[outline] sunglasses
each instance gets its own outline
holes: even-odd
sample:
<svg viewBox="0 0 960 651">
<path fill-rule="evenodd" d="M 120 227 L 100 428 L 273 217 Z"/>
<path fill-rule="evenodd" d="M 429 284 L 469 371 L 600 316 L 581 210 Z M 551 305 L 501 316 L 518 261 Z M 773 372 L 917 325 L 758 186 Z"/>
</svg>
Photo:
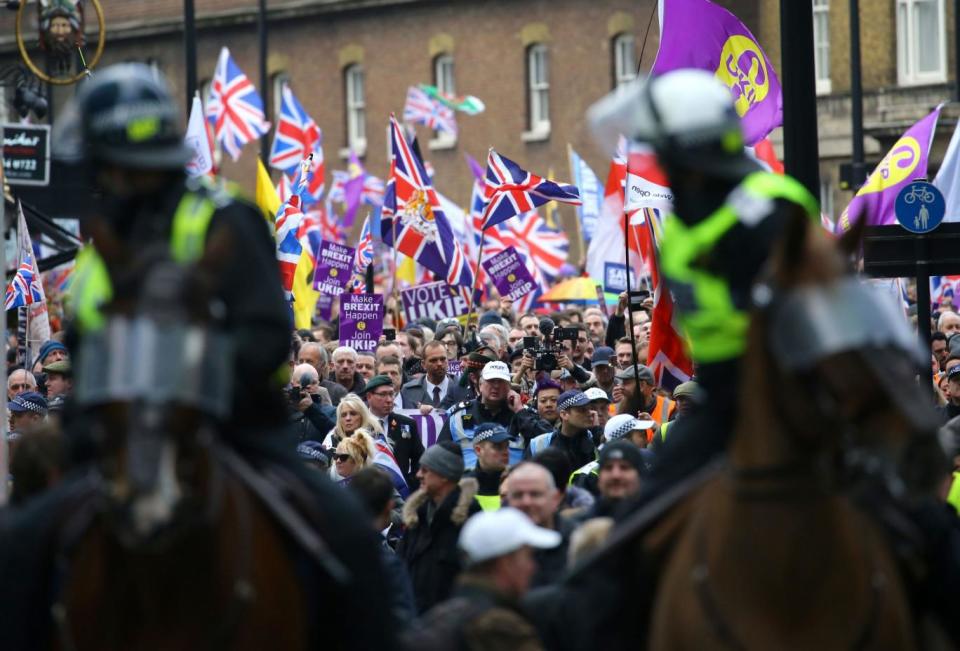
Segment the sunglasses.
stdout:
<svg viewBox="0 0 960 651">
<path fill-rule="evenodd" d="M 352 459 L 349 454 L 334 454 L 333 457 L 336 462 L 344 463 Z"/>
</svg>

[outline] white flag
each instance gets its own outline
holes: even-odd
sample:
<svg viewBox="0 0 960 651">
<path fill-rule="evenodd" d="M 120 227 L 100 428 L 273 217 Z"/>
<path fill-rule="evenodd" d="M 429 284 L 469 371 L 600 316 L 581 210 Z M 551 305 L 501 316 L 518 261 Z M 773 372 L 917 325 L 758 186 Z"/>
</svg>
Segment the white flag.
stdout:
<svg viewBox="0 0 960 651">
<path fill-rule="evenodd" d="M 960 123 L 959 121 L 950 141 L 941 166 L 933 183 L 944 195 L 946 210 L 943 222 L 960 222 Z"/>
<path fill-rule="evenodd" d="M 185 142 L 194 152 L 193 158 L 187 163 L 186 168 L 188 175 L 195 177 L 210 174 L 213 169 L 213 151 L 210 141 L 204 117 L 203 109 L 199 94 L 194 96 L 186 135 Z"/>
</svg>

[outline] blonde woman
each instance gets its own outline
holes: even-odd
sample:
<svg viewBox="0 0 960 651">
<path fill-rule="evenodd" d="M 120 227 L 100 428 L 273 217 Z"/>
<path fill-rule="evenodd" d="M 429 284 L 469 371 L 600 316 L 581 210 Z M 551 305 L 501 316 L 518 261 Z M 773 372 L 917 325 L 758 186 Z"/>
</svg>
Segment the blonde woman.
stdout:
<svg viewBox="0 0 960 651">
<path fill-rule="evenodd" d="M 328 433 L 323 442 L 323 446 L 328 449 L 335 449 L 341 441 L 351 436 L 359 429 L 363 428 L 372 439 L 382 438 L 383 434 L 381 425 L 371 413 L 361 398 L 355 394 L 348 394 L 341 399 L 336 411 L 336 426 Z"/>
<path fill-rule="evenodd" d="M 334 480 L 343 482 L 347 481 L 360 470 L 373 465 L 376 452 L 374 442 L 367 430 L 360 428 L 339 442 L 334 455 L 334 463 L 331 469 L 331 476 Z"/>
</svg>

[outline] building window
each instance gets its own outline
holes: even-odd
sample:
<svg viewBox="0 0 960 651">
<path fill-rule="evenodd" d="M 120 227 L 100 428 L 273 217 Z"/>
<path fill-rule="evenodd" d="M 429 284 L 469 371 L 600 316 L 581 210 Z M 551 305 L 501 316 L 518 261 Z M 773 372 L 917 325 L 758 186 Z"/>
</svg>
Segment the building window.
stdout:
<svg viewBox="0 0 960 651">
<path fill-rule="evenodd" d="M 434 58 L 433 73 L 433 82 L 439 91 L 452 95 L 456 94 L 454 71 L 454 60 L 451 54 L 440 54 Z M 430 150 L 453 148 L 456 144 L 457 139 L 455 135 L 444 131 L 435 131 L 434 139 L 429 142 Z"/>
<path fill-rule="evenodd" d="M 826 94 L 831 92 L 829 22 L 829 0 L 813 0 L 813 18 L 816 90 L 818 94 Z"/>
<path fill-rule="evenodd" d="M 345 69 L 347 136 L 347 147 L 359 155 L 364 155 L 366 148 L 365 115 L 365 100 L 364 73 L 361 65 L 353 64 Z"/>
<path fill-rule="evenodd" d="M 944 0 L 897 0 L 897 53 L 898 79 L 900 84 L 917 84 L 942 82 L 946 80 L 945 21 Z"/>
<path fill-rule="evenodd" d="M 535 44 L 528 47 L 527 58 L 528 103 L 529 115 L 527 140 L 545 139 L 550 133 L 548 47 L 543 44 Z"/>
<path fill-rule="evenodd" d="M 635 47 L 635 40 L 632 34 L 619 34 L 613 39 L 614 73 L 614 88 L 619 87 L 632 81 L 636 78 L 637 70 L 637 65 Z"/>
<path fill-rule="evenodd" d="M 275 123 L 281 113 L 283 100 L 283 95 L 282 91 L 285 84 L 289 84 L 290 78 L 288 72 L 279 72 L 274 74 L 271 78 L 270 90 L 272 102 L 272 117 L 268 116 Z"/>
</svg>

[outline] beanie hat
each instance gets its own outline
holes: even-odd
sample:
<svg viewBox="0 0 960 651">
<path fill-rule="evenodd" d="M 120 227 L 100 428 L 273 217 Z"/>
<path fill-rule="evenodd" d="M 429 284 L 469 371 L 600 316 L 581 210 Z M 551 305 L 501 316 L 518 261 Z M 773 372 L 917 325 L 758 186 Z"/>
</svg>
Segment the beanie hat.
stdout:
<svg viewBox="0 0 960 651">
<path fill-rule="evenodd" d="M 55 350 L 59 350 L 67 352 L 67 348 L 60 342 L 51 339 L 43 343 L 38 352 L 37 359 L 42 365 L 48 354 Z"/>
<path fill-rule="evenodd" d="M 647 470 L 643 454 L 639 448 L 631 442 L 626 440 L 616 440 L 604 445 L 600 452 L 598 462 L 601 469 L 609 462 L 615 460 L 622 460 L 626 462 L 637 470 L 638 474 L 645 475 Z"/>
<path fill-rule="evenodd" d="M 422 455 L 420 459 L 420 465 L 432 471 L 453 482 L 458 482 L 464 471 L 464 464 L 460 447 L 450 441 L 442 441 L 428 448 Z"/>
</svg>

